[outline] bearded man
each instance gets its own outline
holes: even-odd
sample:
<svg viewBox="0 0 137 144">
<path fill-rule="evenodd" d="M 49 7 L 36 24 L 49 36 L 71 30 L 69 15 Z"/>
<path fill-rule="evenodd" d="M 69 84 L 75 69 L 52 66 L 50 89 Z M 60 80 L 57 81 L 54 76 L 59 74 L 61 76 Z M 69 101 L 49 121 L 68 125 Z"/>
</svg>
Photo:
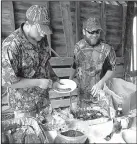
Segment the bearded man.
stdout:
<svg viewBox="0 0 137 144">
<path fill-rule="evenodd" d="M 109 104 L 109 99 L 105 96 L 101 99 L 99 101 L 99 91 L 103 89 L 104 83 L 108 81 L 109 79 L 113 77 L 115 71 L 116 59 L 116 55 L 114 50 L 113 47 L 107 44 L 101 40 L 101 32 L 103 32 L 103 29 L 102 29 L 98 18 L 92 17 L 88 18 L 83 24 L 83 32 L 84 38 L 75 44 L 74 53 L 74 61 L 72 67 L 72 71 L 69 79 L 73 79 L 76 75 L 76 77 L 78 81 L 78 88 L 79 106 L 82 107 L 89 106 L 91 107 L 97 105 L 95 106 L 100 106 L 100 108 L 104 108 L 104 109 L 108 110 Z M 95 98 L 97 99 L 95 101 L 94 97 Z"/>
</svg>

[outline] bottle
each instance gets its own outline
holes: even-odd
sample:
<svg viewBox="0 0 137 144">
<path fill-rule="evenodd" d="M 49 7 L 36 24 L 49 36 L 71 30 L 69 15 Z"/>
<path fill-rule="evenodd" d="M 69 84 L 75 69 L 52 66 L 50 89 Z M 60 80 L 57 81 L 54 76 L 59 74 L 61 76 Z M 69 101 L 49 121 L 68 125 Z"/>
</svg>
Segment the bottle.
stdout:
<svg viewBox="0 0 137 144">
<path fill-rule="evenodd" d="M 110 105 L 109 109 L 109 113 L 110 119 L 111 119 L 115 118 L 116 114 L 116 110 L 112 107 Z"/>
<path fill-rule="evenodd" d="M 116 112 L 116 116 L 118 117 L 122 116 L 122 104 L 119 104 Z"/>
</svg>

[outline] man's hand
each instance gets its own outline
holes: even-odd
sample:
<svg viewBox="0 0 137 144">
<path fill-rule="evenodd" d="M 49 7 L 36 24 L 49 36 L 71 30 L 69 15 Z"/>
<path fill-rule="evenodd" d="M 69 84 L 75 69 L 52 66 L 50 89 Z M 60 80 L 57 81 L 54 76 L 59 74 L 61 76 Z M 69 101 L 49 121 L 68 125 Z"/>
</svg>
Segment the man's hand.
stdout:
<svg viewBox="0 0 137 144">
<path fill-rule="evenodd" d="M 52 80 L 50 79 L 39 79 L 39 85 L 38 86 L 43 89 L 52 88 Z"/>
<path fill-rule="evenodd" d="M 94 97 L 98 94 L 99 90 L 102 90 L 103 88 L 104 83 L 100 80 L 99 82 L 92 87 L 91 92 L 91 93 L 93 96 Z"/>
<path fill-rule="evenodd" d="M 54 81 L 53 88 L 53 89 L 57 88 L 61 89 L 65 89 L 69 87 L 67 85 L 63 83 L 61 79 L 57 80 L 55 83 Z"/>
<path fill-rule="evenodd" d="M 104 83 L 108 81 L 109 79 L 113 78 L 113 77 L 115 73 L 115 71 L 112 71 L 108 70 L 105 75 L 98 83 L 93 86 L 91 90 L 91 95 L 92 93 L 93 97 L 97 95 L 95 94 L 97 94 L 99 90 L 103 89 Z"/>
</svg>

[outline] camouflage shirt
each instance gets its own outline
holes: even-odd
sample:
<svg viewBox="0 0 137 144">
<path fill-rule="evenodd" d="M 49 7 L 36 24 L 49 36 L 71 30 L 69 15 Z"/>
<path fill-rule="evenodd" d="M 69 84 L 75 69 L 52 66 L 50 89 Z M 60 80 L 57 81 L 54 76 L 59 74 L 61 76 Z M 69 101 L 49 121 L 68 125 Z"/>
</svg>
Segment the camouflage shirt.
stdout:
<svg viewBox="0 0 137 144">
<path fill-rule="evenodd" d="M 83 39 L 76 43 L 74 51 L 74 61 L 73 68 L 77 69 L 76 70 L 76 76 L 79 83 L 78 84 L 78 93 L 80 100 L 84 100 L 82 99 L 89 101 L 91 97 L 91 88 L 100 80 L 100 76 L 102 69 L 104 63 L 107 58 L 107 62 L 108 61 L 112 71 L 115 70 L 116 58 L 115 52 L 113 48 L 111 46 L 100 41 L 101 42 L 97 45 L 93 47 L 88 44 L 84 39 Z M 104 100 L 105 103 L 108 100 Z"/>
<path fill-rule="evenodd" d="M 15 89 L 7 88 L 8 85 L 18 82 L 22 78 L 33 79 L 38 78 L 36 79 L 45 78 L 50 79 L 54 81 L 56 81 L 58 78 L 55 74 L 50 65 L 49 61 L 50 57 L 48 49 L 48 45 L 46 39 L 43 38 L 39 43 L 38 41 L 37 46 L 36 46 L 29 42 L 26 38 L 23 31 L 23 25 L 22 23 L 21 27 L 12 33 L 3 41 L 2 46 L 2 87 L 7 90 L 7 93 L 9 97 L 9 101 L 10 105 L 13 109 L 22 111 L 23 112 L 34 110 L 45 106 L 48 105 L 49 101 L 48 94 L 48 90 L 42 89 L 38 87 L 26 88 L 17 88 Z"/>
</svg>

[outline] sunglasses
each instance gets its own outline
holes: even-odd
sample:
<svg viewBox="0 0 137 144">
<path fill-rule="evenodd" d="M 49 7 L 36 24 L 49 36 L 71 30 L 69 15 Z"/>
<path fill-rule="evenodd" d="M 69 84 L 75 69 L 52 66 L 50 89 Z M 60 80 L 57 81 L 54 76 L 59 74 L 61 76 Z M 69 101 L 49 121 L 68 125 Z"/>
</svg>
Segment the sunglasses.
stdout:
<svg viewBox="0 0 137 144">
<path fill-rule="evenodd" d="M 95 34 L 100 34 L 101 30 L 91 31 L 93 32 L 88 31 L 85 29 L 88 33 L 93 35 L 93 34 L 97 33 Z"/>
</svg>

